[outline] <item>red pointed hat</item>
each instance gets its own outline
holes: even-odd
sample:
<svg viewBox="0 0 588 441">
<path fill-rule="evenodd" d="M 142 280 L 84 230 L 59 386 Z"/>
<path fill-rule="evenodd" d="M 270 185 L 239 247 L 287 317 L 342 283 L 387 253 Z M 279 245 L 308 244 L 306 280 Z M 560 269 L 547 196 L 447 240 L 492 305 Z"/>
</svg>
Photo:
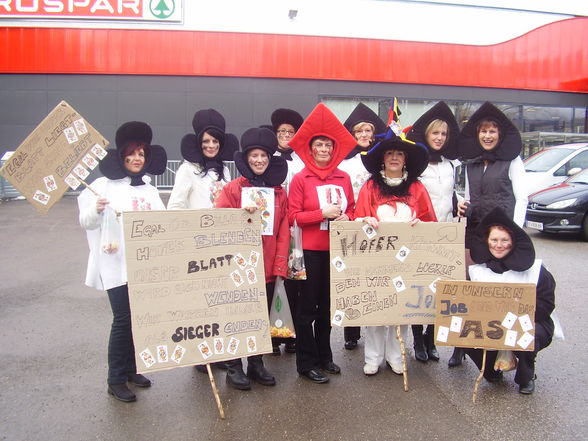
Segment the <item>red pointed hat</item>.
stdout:
<svg viewBox="0 0 588 441">
<path fill-rule="evenodd" d="M 356 140 L 341 123 L 329 108 L 322 103 L 319 103 L 306 119 L 295 135 L 289 143 L 289 146 L 295 151 L 310 170 L 322 179 L 324 179 L 335 170 L 340 163 L 356 145 Z M 312 156 L 310 145 L 311 139 L 317 136 L 324 136 L 333 140 L 334 144 L 332 159 L 326 167 L 321 167 L 317 166 Z"/>
</svg>

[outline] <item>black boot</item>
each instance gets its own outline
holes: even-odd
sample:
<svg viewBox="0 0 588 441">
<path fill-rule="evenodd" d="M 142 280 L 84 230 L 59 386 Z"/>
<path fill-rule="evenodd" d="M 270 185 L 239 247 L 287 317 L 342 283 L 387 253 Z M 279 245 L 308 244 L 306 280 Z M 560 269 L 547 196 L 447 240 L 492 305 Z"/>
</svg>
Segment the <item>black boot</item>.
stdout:
<svg viewBox="0 0 588 441">
<path fill-rule="evenodd" d="M 464 348 L 455 347 L 452 355 L 448 362 L 448 366 L 451 368 L 452 367 L 460 366 L 465 358 L 465 353 L 463 349 Z"/>
<path fill-rule="evenodd" d="M 243 371 L 241 359 L 234 359 L 226 362 L 228 367 L 227 372 L 226 380 L 227 384 L 238 390 L 248 390 L 252 387 L 249 380 Z"/>
<path fill-rule="evenodd" d="M 436 347 L 434 343 L 434 326 L 428 326 L 426 331 L 424 335 L 424 341 L 427 353 L 429 359 L 433 361 L 439 361 L 440 357 Z"/>
<path fill-rule="evenodd" d="M 412 326 L 414 345 L 414 351 L 416 360 L 425 363 L 427 362 L 428 358 L 427 352 L 425 348 L 424 342 L 424 338 L 422 332 L 422 325 L 414 325 Z"/>
<path fill-rule="evenodd" d="M 272 386 L 276 384 L 274 376 L 270 374 L 264 366 L 263 361 L 261 355 L 257 355 L 248 357 L 247 377 L 255 381 L 260 384 L 267 386 Z"/>
</svg>

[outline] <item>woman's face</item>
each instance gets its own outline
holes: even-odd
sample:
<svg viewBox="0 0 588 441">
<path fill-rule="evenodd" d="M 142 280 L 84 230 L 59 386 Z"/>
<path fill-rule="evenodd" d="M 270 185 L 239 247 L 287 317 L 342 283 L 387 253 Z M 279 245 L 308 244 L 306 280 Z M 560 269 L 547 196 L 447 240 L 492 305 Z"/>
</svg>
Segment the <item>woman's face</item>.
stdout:
<svg viewBox="0 0 588 441">
<path fill-rule="evenodd" d="M 430 148 L 434 150 L 439 150 L 443 147 L 446 142 L 447 138 L 447 125 L 448 124 L 444 123 L 437 126 L 429 131 L 426 136 L 426 141 Z"/>
<path fill-rule="evenodd" d="M 383 160 L 384 168 L 386 175 L 391 178 L 402 177 L 403 171 L 406 161 L 406 156 L 405 152 L 398 150 L 389 150 L 384 153 Z"/>
<path fill-rule="evenodd" d="M 295 127 L 289 124 L 285 123 L 279 126 L 277 130 L 277 136 L 279 147 L 280 149 L 285 150 L 289 148 L 288 144 L 296 132 Z"/>
<path fill-rule="evenodd" d="M 311 145 L 311 153 L 314 160 L 317 166 L 322 167 L 327 166 L 330 161 L 332 157 L 333 149 L 334 148 L 333 141 L 327 138 L 318 138 L 313 141 Z"/>
<path fill-rule="evenodd" d="M 511 235 L 507 231 L 494 227 L 490 231 L 488 239 L 488 245 L 490 253 L 497 259 L 501 259 L 508 255 L 512 249 L 513 243 Z"/>
<path fill-rule="evenodd" d="M 124 165 L 127 170 L 132 173 L 140 173 L 145 165 L 145 153 L 143 148 L 137 148 L 130 154 L 124 157 Z"/>
<path fill-rule="evenodd" d="M 365 123 L 359 123 L 354 129 L 354 135 L 358 145 L 363 149 L 367 149 L 370 145 L 373 139 L 374 133 L 373 129 L 371 124 Z"/>
<path fill-rule="evenodd" d="M 259 149 L 251 149 L 247 154 L 247 158 L 248 164 L 252 171 L 257 175 L 262 175 L 267 169 L 269 165 L 269 157 L 266 151 Z"/>
<path fill-rule="evenodd" d="M 202 138 L 202 143 L 201 145 L 204 156 L 211 159 L 216 157 L 219 151 L 220 147 L 220 143 L 216 138 L 205 132 Z"/>
<path fill-rule="evenodd" d="M 499 139 L 499 132 L 498 128 L 493 125 L 486 124 L 481 126 L 478 133 L 479 142 L 483 149 L 487 151 L 490 151 L 496 147 L 498 143 Z"/>
</svg>

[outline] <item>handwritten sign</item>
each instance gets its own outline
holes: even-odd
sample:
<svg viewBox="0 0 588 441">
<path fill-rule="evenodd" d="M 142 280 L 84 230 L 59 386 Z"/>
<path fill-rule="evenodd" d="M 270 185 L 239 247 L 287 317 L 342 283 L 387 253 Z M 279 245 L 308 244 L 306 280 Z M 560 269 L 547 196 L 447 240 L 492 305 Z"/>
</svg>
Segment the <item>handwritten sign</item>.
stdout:
<svg viewBox="0 0 588 441">
<path fill-rule="evenodd" d="M 341 326 L 408 324 L 424 324 L 433 323 L 435 319 L 435 299 L 436 283 L 440 280 L 465 280 L 464 225 L 460 223 L 420 223 L 412 227 L 404 223 L 381 222 L 377 230 L 364 223 L 354 222 L 330 222 L 330 241 L 331 309 L 332 323 Z"/>
<path fill-rule="evenodd" d="M 224 361 L 272 351 L 271 343 L 259 216 L 240 209 L 215 209 L 210 210 L 152 211 L 123 212 L 123 221 L 133 335 L 139 372 L 162 370 L 182 366 Z"/>
<path fill-rule="evenodd" d="M 440 281 L 437 285 L 437 313 L 435 321 L 436 336 L 436 344 L 463 347 L 502 350 L 532 351 L 534 347 L 534 316 L 536 304 L 536 288 L 535 284 L 513 283 L 492 283 L 457 281 Z"/>
<path fill-rule="evenodd" d="M 81 185 L 80 179 L 84 180 L 105 156 L 109 142 L 74 109 L 66 101 L 61 101 L 21 144 L 2 168 L 0 172 L 39 212 L 46 214 L 69 188 L 75 189 Z"/>
</svg>

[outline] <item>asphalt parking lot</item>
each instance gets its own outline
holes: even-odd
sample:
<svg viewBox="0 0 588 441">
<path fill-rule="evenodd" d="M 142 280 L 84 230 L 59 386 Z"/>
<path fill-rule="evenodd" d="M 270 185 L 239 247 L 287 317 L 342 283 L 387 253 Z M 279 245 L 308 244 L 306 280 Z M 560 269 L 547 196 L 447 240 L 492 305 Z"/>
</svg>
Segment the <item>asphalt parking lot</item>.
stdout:
<svg viewBox="0 0 588 441">
<path fill-rule="evenodd" d="M 519 395 L 512 371 L 498 384 L 481 383 L 476 404 L 470 400 L 477 370 L 470 360 L 459 368 L 447 369 L 450 348 L 440 348 L 441 362 L 421 364 L 411 359 L 409 366 L 409 392 L 403 392 L 402 379 L 386 368 L 373 378 L 363 375 L 363 340 L 355 351 L 343 350 L 343 331 L 334 328 L 332 342 L 335 360 L 343 370 L 326 385 L 316 385 L 296 375 L 294 355 L 266 356 L 266 364 L 279 383 L 274 387 L 254 386 L 251 391 L 241 392 L 226 387 L 223 371 L 214 371 L 227 419 L 220 420 L 207 378 L 190 367 L 153 373 L 151 389 L 137 390 L 138 402 L 129 404 L 118 402 L 106 393 L 106 350 L 111 314 L 106 294 L 83 286 L 87 255 L 85 234 L 78 224 L 76 198 L 67 195 L 46 217 L 38 213 L 25 201 L 7 201 L 0 203 L 0 280 L 0 350 L 3 358 L 0 367 L 0 440 L 294 440 L 584 440 L 587 430 L 586 366 L 588 346 L 583 338 L 588 279 L 587 262 L 588 244 L 575 237 L 553 237 L 530 231 L 538 253 L 557 280 L 556 304 L 566 337 L 540 353 L 537 366 L 537 390 L 532 396 Z"/>
</svg>

